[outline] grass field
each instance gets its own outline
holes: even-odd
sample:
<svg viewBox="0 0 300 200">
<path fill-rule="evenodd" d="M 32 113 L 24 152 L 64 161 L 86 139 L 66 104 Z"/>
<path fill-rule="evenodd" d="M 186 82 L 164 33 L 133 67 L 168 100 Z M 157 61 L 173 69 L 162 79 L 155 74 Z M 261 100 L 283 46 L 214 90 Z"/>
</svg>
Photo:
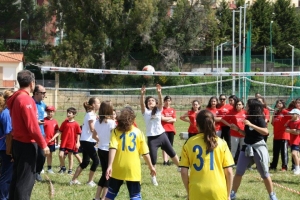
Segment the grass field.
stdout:
<svg viewBox="0 0 300 200">
<path fill-rule="evenodd" d="M 186 193 L 179 173 L 175 165 L 167 166 L 162 166 L 162 156 L 160 151 L 158 154 L 157 175 L 159 186 L 152 186 L 150 179 L 149 170 L 142 160 L 142 197 L 146 200 L 167 200 L 186 199 Z M 96 191 L 96 188 L 92 188 L 84 184 L 80 185 L 70 186 L 69 182 L 73 176 L 65 174 L 48 174 L 45 172 L 42 176 L 44 180 L 35 184 L 31 198 L 33 200 L 43 200 L 50 199 L 50 185 L 46 178 L 47 175 L 52 182 L 54 189 L 54 195 L 53 199 L 60 200 L 92 200 Z M 272 171 L 271 176 L 275 184 L 274 188 L 279 200 L 300 200 L 300 195 L 290 190 L 300 191 L 300 176 L 293 175 L 291 171 L 285 172 L 278 172 Z M 237 194 L 237 200 L 261 200 L 268 199 L 268 195 L 264 186 L 263 182 L 259 179 L 259 175 L 257 171 L 253 170 L 254 171 L 247 171 L 243 178 L 241 186 Z M 174 124 L 176 125 L 177 135 L 175 136 L 174 147 L 179 156 L 181 152 L 181 148 L 185 141 L 179 139 L 179 133 L 187 131 L 188 124 L 178 119 L 181 113 L 177 113 L 178 121 Z M 129 199 L 128 193 L 125 183 L 121 188 L 121 189 L 117 198 L 119 200 Z M 138 113 L 136 122 L 141 130 L 145 132 L 145 126 L 140 113 Z M 58 151 L 55 151 L 53 169 L 56 173 L 59 169 Z M 79 179 L 80 183 L 85 183 L 87 181 L 89 168 L 84 170 Z M 65 113 L 56 113 L 55 117 L 58 121 L 60 125 L 67 115 Z M 272 156 L 272 136 L 270 136 L 268 142 L 270 156 Z M 77 121 L 82 124 L 84 113 L 79 113 L 76 117 Z M 94 181 L 97 183 L 100 177 L 101 169 L 99 166 Z M 78 165 L 77 160 L 74 160 L 73 172 Z M 203 199 L 200 196 L 199 200 Z M 281 166 L 280 162 L 278 166 Z M 46 170 L 46 164 L 44 169 Z"/>
</svg>

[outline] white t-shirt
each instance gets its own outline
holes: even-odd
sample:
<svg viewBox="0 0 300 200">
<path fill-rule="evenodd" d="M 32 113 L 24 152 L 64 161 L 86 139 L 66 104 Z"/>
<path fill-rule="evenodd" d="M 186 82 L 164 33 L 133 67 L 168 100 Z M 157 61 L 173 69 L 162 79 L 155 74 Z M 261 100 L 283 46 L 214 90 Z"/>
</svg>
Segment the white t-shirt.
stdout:
<svg viewBox="0 0 300 200">
<path fill-rule="evenodd" d="M 84 122 L 82 126 L 82 131 L 80 139 L 80 141 L 97 142 L 92 138 L 92 134 L 93 134 L 90 130 L 89 123 L 90 119 L 91 121 L 92 119 L 95 126 L 96 118 L 97 118 L 96 114 L 92 111 L 87 113 L 86 114 L 84 118 Z"/>
<path fill-rule="evenodd" d="M 143 115 L 146 126 L 146 134 L 148 137 L 151 136 L 156 136 L 161 134 L 165 132 L 165 130 L 162 125 L 161 122 L 161 110 L 157 109 L 156 114 L 152 116 L 151 114 L 152 112 L 153 111 L 146 108 L 145 107 L 145 111 Z"/>
<path fill-rule="evenodd" d="M 115 121 L 111 119 L 107 119 L 107 121 L 106 123 L 104 119 L 101 124 L 98 119 L 96 123 L 95 124 L 95 130 L 97 133 L 99 139 L 98 148 L 102 150 L 109 151 L 109 144 L 111 135 L 111 131 L 116 127 L 116 125 Z"/>
</svg>

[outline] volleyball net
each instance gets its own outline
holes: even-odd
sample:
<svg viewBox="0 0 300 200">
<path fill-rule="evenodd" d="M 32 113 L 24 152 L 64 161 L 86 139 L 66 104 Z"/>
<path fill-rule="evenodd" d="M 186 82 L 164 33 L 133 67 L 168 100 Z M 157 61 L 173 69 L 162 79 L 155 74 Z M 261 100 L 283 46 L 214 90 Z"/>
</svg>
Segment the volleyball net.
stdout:
<svg viewBox="0 0 300 200">
<path fill-rule="evenodd" d="M 278 98 L 284 100 L 288 103 L 293 99 L 300 97 L 300 84 L 298 83 L 300 72 L 248 72 L 232 73 L 228 72 L 216 73 L 186 72 L 165 72 L 161 71 L 151 72 L 144 71 L 118 70 L 87 69 L 77 68 L 49 67 L 41 67 L 43 73 L 48 71 L 58 73 L 62 72 L 77 73 L 90 73 L 96 76 L 100 74 L 123 76 L 151 76 L 146 80 L 147 86 L 146 95 L 156 96 L 156 89 L 155 84 L 159 82 L 162 86 L 162 91 L 163 97 L 167 95 L 171 96 L 172 100 L 172 106 L 178 110 L 185 110 L 191 108 L 191 104 L 193 100 L 198 100 L 201 104 L 202 108 L 205 108 L 211 96 L 218 96 L 224 93 L 227 97 L 234 94 L 245 102 L 249 98 L 253 98 L 256 92 L 260 94 L 265 98 L 267 104 L 272 107 Z M 101 101 L 110 100 L 115 108 L 119 109 L 129 105 L 135 110 L 139 110 L 139 102 L 141 85 L 136 85 L 136 87 L 131 87 L 124 85 L 118 88 L 113 88 L 108 85 L 104 88 L 71 88 L 47 87 L 47 99 L 44 99 L 48 105 L 54 105 L 60 110 L 65 110 L 69 107 L 74 107 L 79 110 L 83 111 L 82 103 L 92 97 L 98 97 Z M 178 79 L 178 85 L 172 86 L 167 86 L 162 83 L 164 78 L 170 76 Z M 184 80 L 190 77 L 198 77 L 198 83 L 192 84 L 184 84 Z"/>
</svg>

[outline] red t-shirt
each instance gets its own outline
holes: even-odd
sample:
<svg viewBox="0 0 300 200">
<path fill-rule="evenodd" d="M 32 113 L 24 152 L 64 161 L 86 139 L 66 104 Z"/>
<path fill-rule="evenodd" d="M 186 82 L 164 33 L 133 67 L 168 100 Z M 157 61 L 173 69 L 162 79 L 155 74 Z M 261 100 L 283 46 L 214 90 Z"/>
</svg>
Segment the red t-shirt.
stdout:
<svg viewBox="0 0 300 200">
<path fill-rule="evenodd" d="M 244 121 L 246 118 L 246 111 L 242 109 L 241 111 L 238 111 L 234 109 L 233 109 L 225 116 L 221 118 L 230 124 L 234 124 L 240 128 L 238 129 L 244 130 L 244 125 L 245 127 Z M 230 129 L 230 135 L 236 137 L 245 137 L 236 131 L 232 129 Z"/>
<path fill-rule="evenodd" d="M 53 138 L 53 137 L 57 132 L 59 129 L 59 127 L 57 121 L 54 119 L 50 119 L 47 117 L 45 117 L 44 120 L 44 129 L 46 137 L 45 139 L 47 144 L 50 145 L 54 145 L 55 143 L 55 141 L 53 141 L 49 143 L 49 140 Z"/>
<path fill-rule="evenodd" d="M 285 109 L 281 110 L 283 111 L 279 111 L 275 113 L 274 114 L 272 123 L 273 127 L 274 140 L 289 140 L 290 138 L 290 134 L 286 132 L 285 131 L 286 128 L 285 125 L 290 118 L 289 114 L 288 116 L 288 111 Z"/>
<path fill-rule="evenodd" d="M 58 129 L 61 133 L 61 141 L 60 148 L 64 148 L 72 150 L 75 150 L 76 148 L 77 137 L 78 133 L 79 135 L 81 134 L 81 130 L 79 125 L 76 121 L 70 122 L 66 119 L 61 125 L 62 126 Z"/>
<path fill-rule="evenodd" d="M 221 117 L 223 117 L 227 114 L 230 113 L 228 112 L 234 108 L 229 104 L 226 104 L 220 107 L 218 107 L 218 111 L 217 115 Z M 227 126 L 221 122 L 220 123 L 221 128 L 223 126 Z"/>
<path fill-rule="evenodd" d="M 188 133 L 197 134 L 198 134 L 198 131 L 196 121 L 196 114 L 199 112 L 197 110 L 197 113 L 195 111 L 189 110 L 188 112 L 188 116 L 190 121 L 190 125 L 188 129 Z"/>
<path fill-rule="evenodd" d="M 176 117 L 176 112 L 174 108 L 169 108 L 163 107 L 162 114 L 162 116 L 167 117 L 177 118 Z M 162 125 L 166 132 L 174 132 L 174 135 L 176 131 L 174 126 L 174 122 L 169 122 L 161 121 Z"/>
<path fill-rule="evenodd" d="M 290 137 L 289 144 L 292 145 L 299 145 L 300 141 L 300 139 L 299 135 L 297 135 L 290 133 Z M 296 120 L 298 121 L 290 121 L 287 123 L 287 127 L 291 129 L 300 129 L 300 120 Z"/>
<path fill-rule="evenodd" d="M 208 110 L 212 113 L 215 117 L 218 116 L 218 109 L 216 108 L 205 108 Z M 221 127 L 220 122 L 215 122 L 215 130 L 217 131 L 221 130 Z"/>
</svg>

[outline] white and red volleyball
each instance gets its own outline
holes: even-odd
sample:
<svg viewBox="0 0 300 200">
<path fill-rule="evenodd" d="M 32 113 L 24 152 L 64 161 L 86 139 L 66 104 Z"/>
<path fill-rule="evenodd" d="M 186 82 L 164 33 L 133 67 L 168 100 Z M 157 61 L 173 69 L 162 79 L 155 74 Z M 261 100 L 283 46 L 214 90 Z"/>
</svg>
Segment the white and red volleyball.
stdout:
<svg viewBox="0 0 300 200">
<path fill-rule="evenodd" d="M 147 65 L 143 67 L 142 71 L 155 72 L 155 68 L 154 67 L 150 65 Z M 151 76 L 144 75 L 144 78 L 151 78 Z"/>
</svg>

